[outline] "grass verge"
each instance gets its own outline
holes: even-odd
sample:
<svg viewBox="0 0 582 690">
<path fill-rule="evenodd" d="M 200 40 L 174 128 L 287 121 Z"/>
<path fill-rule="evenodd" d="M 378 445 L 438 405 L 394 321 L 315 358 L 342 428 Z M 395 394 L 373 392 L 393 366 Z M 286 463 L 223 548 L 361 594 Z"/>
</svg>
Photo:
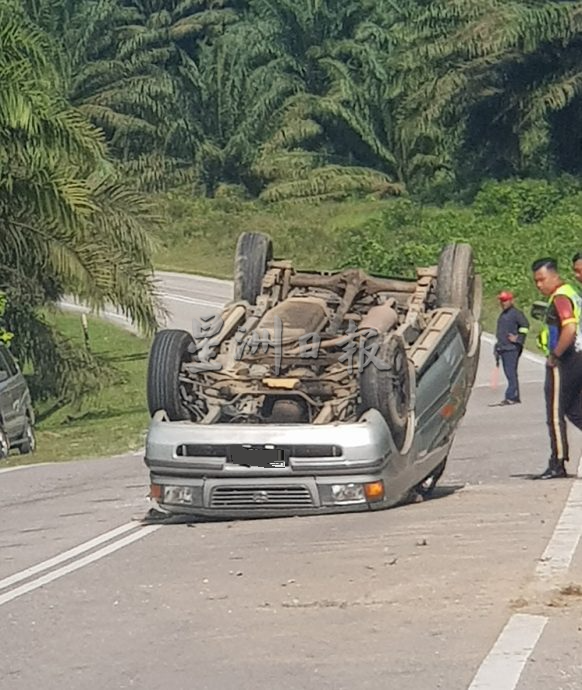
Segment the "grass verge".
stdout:
<svg viewBox="0 0 582 690">
<path fill-rule="evenodd" d="M 429 219 L 416 218 L 400 227 L 402 210 L 390 200 L 352 200 L 297 204 L 285 203 L 271 204 L 228 198 L 206 200 L 193 198 L 177 192 L 160 197 L 162 212 L 168 220 L 163 236 L 159 238 L 155 262 L 157 269 L 175 271 L 232 280 L 235 249 L 239 233 L 246 231 L 266 232 L 272 237 L 276 256 L 291 259 L 299 269 L 335 269 L 345 257 L 345 246 L 341 245 L 347 231 L 364 228 L 362 233 L 372 245 L 370 252 L 364 251 L 359 266 L 375 262 L 374 256 L 390 253 L 403 235 L 412 233 L 416 222 L 430 222 L 431 208 L 427 211 Z M 482 327 L 494 334 L 500 307 L 494 295 L 498 285 L 490 286 L 483 300 Z M 491 254 L 499 259 L 499 268 L 489 270 L 506 288 L 513 289 L 510 260 L 505 261 L 502 249 L 496 248 L 491 239 Z M 426 244 L 420 243 L 402 249 L 401 257 L 410 264 L 423 260 Z M 530 334 L 526 342 L 527 349 L 539 355 L 535 341 L 540 324 L 530 319 Z M 384 233 L 377 233 L 378 240 L 374 245 L 377 226 L 386 222 L 386 217 L 395 219 L 396 227 Z M 452 222 L 449 241 L 459 241 L 460 233 L 452 217 L 442 222 Z M 529 293 L 521 302 L 519 293 L 516 305 L 529 315 Z"/>
<path fill-rule="evenodd" d="M 226 279 L 232 279 L 235 248 L 239 233 L 247 231 L 264 232 L 272 236 L 276 256 L 293 259 L 294 264 L 303 269 L 334 269 L 340 258 L 337 237 L 342 231 L 362 224 L 382 211 L 388 202 L 371 200 L 294 204 L 263 204 L 259 202 L 224 199 L 203 200 L 172 193 L 160 197 L 161 213 L 168 220 L 162 236 L 158 238 L 158 247 L 154 258 L 157 269 L 175 271 Z"/>
<path fill-rule="evenodd" d="M 118 384 L 106 387 L 97 395 L 87 399 L 77 408 L 69 404 L 55 410 L 55 401 L 49 401 L 37 406 L 37 451 L 29 455 L 21 455 L 17 452 L 12 452 L 4 466 L 12 466 L 42 462 L 56 462 L 84 458 L 110 456 L 141 448 L 149 421 L 145 396 L 145 386 L 149 340 L 137 336 L 119 327 L 96 318 L 87 317 L 91 349 L 106 359 L 119 373 Z M 50 320 L 68 337 L 82 344 L 83 338 L 80 314 L 58 313 L 50 316 Z"/>
</svg>

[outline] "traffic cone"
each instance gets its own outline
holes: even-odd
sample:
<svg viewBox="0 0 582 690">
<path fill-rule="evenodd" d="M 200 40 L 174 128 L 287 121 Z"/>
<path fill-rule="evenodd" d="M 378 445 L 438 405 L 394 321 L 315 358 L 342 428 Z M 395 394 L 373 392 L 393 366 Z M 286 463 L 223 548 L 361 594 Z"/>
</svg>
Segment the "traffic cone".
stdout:
<svg viewBox="0 0 582 690">
<path fill-rule="evenodd" d="M 498 386 L 499 380 L 499 366 L 496 366 L 492 369 L 490 381 L 490 387 L 495 390 Z"/>
</svg>

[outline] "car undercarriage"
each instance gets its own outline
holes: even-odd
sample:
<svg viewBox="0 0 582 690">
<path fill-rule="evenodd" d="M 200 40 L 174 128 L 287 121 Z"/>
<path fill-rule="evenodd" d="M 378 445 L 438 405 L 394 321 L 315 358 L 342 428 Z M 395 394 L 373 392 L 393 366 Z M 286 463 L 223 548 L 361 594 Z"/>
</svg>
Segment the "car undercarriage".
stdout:
<svg viewBox="0 0 582 690">
<path fill-rule="evenodd" d="M 289 260 L 274 259 L 271 239 L 259 233 L 242 233 L 236 247 L 233 298 L 223 309 L 196 322 L 191 333 L 183 330 L 160 330 L 153 341 L 148 368 L 148 402 L 152 419 L 145 456 L 156 492 L 169 490 L 169 504 L 184 492 L 186 505 L 175 510 L 200 512 L 277 513 L 283 510 L 334 510 L 338 507 L 328 492 L 341 491 L 347 477 L 359 473 L 359 501 L 378 507 L 391 505 L 413 487 L 429 483 L 431 492 L 443 471 L 456 428 L 463 416 L 476 374 L 480 345 L 481 281 L 474 272 L 471 246 L 451 243 L 442 250 L 437 265 L 417 268 L 415 279 L 371 275 L 358 267 L 331 272 L 297 271 Z M 307 504 L 285 504 L 287 492 L 300 492 Z M 374 500 L 364 495 L 365 487 L 379 484 L 383 489 Z M 273 505 L 248 504 L 264 492 Z M 228 505 L 217 503 L 217 496 L 229 491 L 233 502 Z"/>
</svg>

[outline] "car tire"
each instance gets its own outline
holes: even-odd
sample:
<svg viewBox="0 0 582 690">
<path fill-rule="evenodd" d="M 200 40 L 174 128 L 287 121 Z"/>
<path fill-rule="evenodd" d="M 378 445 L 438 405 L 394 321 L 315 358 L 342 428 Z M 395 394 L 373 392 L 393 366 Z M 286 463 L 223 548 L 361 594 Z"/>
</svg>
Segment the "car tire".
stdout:
<svg viewBox="0 0 582 690">
<path fill-rule="evenodd" d="M 273 246 L 271 238 L 267 235 L 262 233 L 245 232 L 240 235 L 236 247 L 234 267 L 234 288 L 233 292 L 235 301 L 246 301 L 253 306 L 261 293 L 263 279 L 266 272 L 268 263 L 273 257 Z"/>
<path fill-rule="evenodd" d="M 414 490 L 424 498 L 429 498 L 433 493 L 439 480 L 442 476 L 446 468 L 447 458 L 444 459 L 435 469 L 432 473 L 416 486 Z"/>
<path fill-rule="evenodd" d="M 482 277 L 479 273 L 474 276 L 474 281 L 473 290 L 471 298 L 472 305 L 471 308 L 474 320 L 479 322 L 481 320 L 482 310 L 483 288 Z"/>
<path fill-rule="evenodd" d="M 10 444 L 8 436 L 4 429 L 0 426 L 0 461 L 7 459 L 10 451 Z"/>
<path fill-rule="evenodd" d="M 36 449 L 36 438 L 33 426 L 31 423 L 29 418 L 27 417 L 25 429 L 23 435 L 23 442 L 20 444 L 19 449 L 20 454 L 28 454 L 33 453 Z"/>
<path fill-rule="evenodd" d="M 438 266 L 436 293 L 438 307 L 451 307 L 460 310 L 459 319 L 459 328 L 466 348 L 470 346 L 474 320 L 480 319 L 482 292 L 482 285 L 480 276 L 475 276 L 472 246 L 465 243 L 454 243 L 446 246 L 441 253 Z"/>
<path fill-rule="evenodd" d="M 376 356 L 384 362 L 390 365 L 390 369 L 384 370 L 376 367 L 372 361 L 364 368 L 360 375 L 360 385 L 362 406 L 363 410 L 374 408 L 382 414 L 391 432 L 396 447 L 401 450 L 405 443 L 410 415 L 410 410 L 412 394 L 412 384 L 404 340 L 401 336 L 394 333 L 387 333 L 382 335 L 374 336 L 368 340 L 366 347 L 370 348 L 379 342 L 379 347 Z"/>
<path fill-rule="evenodd" d="M 167 329 L 158 332 L 155 336 L 150 351 L 147 376 L 147 399 L 149 411 L 152 417 L 158 410 L 164 410 L 170 421 L 190 420 L 190 414 L 185 405 L 179 379 L 182 365 L 192 359 L 191 348 L 195 341 L 191 334 L 182 330 Z"/>
<path fill-rule="evenodd" d="M 481 329 L 478 321 L 473 321 L 471 333 L 467 347 L 467 368 L 466 366 L 467 375 L 466 402 L 468 401 L 476 378 L 479 364 L 481 344 Z"/>
<path fill-rule="evenodd" d="M 475 292 L 475 278 L 472 246 L 465 243 L 453 243 L 445 246 L 439 258 L 436 289 L 437 297 L 437 306 L 442 307 L 452 307 L 458 309 L 468 309 L 473 313 L 473 300 Z"/>
</svg>

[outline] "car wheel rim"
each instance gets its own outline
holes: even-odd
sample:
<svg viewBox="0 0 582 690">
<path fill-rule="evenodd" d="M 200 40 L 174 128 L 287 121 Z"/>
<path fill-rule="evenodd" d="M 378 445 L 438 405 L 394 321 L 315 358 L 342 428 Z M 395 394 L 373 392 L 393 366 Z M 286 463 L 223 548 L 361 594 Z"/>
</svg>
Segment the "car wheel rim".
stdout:
<svg viewBox="0 0 582 690">
<path fill-rule="evenodd" d="M 406 370 L 404 366 L 401 354 L 397 353 L 393 361 L 393 369 L 395 372 L 394 376 L 395 386 L 394 394 L 398 411 L 402 416 L 406 411 L 407 400 L 406 391 Z"/>
<path fill-rule="evenodd" d="M 5 458 L 7 457 L 9 452 L 9 448 L 7 438 L 4 432 L 0 432 L 0 458 L 4 459 Z"/>
<path fill-rule="evenodd" d="M 34 433 L 30 424 L 28 424 L 26 432 L 26 437 L 31 451 L 35 450 L 36 446 L 36 441 Z"/>
</svg>

